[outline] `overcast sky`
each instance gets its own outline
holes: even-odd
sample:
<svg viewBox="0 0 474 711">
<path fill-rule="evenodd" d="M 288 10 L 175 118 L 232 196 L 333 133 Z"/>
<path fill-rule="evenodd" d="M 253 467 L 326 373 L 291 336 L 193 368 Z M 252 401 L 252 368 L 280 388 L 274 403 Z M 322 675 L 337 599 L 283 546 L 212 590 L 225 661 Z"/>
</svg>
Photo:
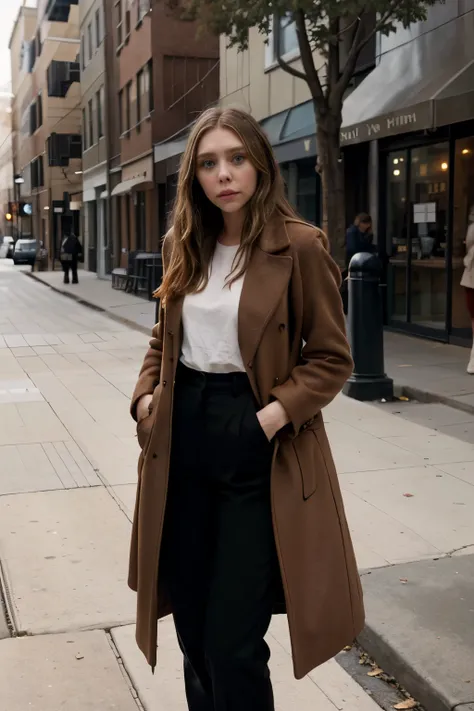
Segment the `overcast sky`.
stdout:
<svg viewBox="0 0 474 711">
<path fill-rule="evenodd" d="M 0 86 L 4 86 L 10 79 L 10 56 L 8 46 L 14 22 L 21 4 L 21 0 L 0 0 Z"/>
</svg>

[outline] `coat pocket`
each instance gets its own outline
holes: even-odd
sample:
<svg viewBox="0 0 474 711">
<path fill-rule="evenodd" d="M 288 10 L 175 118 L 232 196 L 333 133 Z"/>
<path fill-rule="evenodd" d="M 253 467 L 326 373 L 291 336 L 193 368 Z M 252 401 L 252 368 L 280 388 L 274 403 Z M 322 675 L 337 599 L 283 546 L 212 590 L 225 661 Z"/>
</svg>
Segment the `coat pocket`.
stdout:
<svg viewBox="0 0 474 711">
<path fill-rule="evenodd" d="M 324 473 L 326 467 L 325 462 L 315 430 L 309 429 L 300 434 L 292 442 L 298 463 L 301 475 L 303 499 L 308 500 L 315 492 L 318 486 L 318 480 Z"/>
</svg>

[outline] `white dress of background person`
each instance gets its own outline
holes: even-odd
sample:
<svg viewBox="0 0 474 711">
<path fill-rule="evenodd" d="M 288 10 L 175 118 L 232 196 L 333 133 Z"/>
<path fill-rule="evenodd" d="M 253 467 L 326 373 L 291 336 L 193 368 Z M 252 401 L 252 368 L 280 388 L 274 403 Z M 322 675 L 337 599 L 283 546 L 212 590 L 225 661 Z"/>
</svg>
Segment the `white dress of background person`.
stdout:
<svg viewBox="0 0 474 711">
<path fill-rule="evenodd" d="M 465 288 L 467 306 L 471 320 L 473 335 L 473 344 L 467 369 L 467 372 L 474 375 L 474 205 L 472 205 L 470 210 L 469 219 L 469 225 L 467 231 L 465 243 L 466 243 L 466 255 L 464 259 L 464 270 L 460 285 Z"/>
</svg>

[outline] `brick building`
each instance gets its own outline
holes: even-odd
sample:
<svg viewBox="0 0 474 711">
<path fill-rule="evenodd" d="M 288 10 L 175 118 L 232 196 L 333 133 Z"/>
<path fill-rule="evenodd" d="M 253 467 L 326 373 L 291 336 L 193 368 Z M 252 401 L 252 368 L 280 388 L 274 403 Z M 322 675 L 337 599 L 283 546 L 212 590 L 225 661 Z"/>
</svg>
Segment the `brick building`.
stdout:
<svg viewBox="0 0 474 711">
<path fill-rule="evenodd" d="M 39 0 L 37 8 L 21 7 L 13 29 L 10 44 L 12 71 L 12 89 L 13 161 L 14 173 L 21 182 L 18 196 L 22 204 L 20 227 L 22 234 L 29 234 L 44 242 L 49 251 L 51 261 L 58 256 L 62 237 L 70 228 L 80 235 L 82 194 L 80 89 L 79 84 L 79 16 L 77 0 Z"/>
</svg>

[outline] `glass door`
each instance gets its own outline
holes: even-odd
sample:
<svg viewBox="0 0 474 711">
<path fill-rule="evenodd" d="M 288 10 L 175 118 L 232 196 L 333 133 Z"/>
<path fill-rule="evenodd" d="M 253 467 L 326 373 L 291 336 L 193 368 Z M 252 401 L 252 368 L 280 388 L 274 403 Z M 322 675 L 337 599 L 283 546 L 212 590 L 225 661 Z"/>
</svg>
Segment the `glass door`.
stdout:
<svg viewBox="0 0 474 711">
<path fill-rule="evenodd" d="M 389 153 L 387 163 L 387 255 L 389 259 L 389 279 L 388 286 L 389 312 L 391 316 L 391 321 L 405 323 L 408 315 L 407 302 L 408 266 L 408 240 L 407 217 L 408 155 L 408 151 L 404 150 Z"/>
<path fill-rule="evenodd" d="M 456 141 L 454 155 L 453 215 L 453 231 L 451 264 L 452 284 L 451 315 L 451 333 L 456 338 L 466 340 L 470 343 L 472 337 L 471 326 L 471 320 L 467 309 L 465 293 L 460 284 L 464 269 L 463 259 L 466 253 L 465 240 L 469 222 L 469 216 L 474 206 L 474 136 Z"/>
<path fill-rule="evenodd" d="M 447 142 L 388 153 L 387 166 L 387 254 L 389 260 L 388 301 L 390 323 L 402 329 L 438 338 L 447 338 L 448 297 L 447 261 L 449 198 L 449 146 Z"/>
<path fill-rule="evenodd" d="M 408 303 L 410 322 L 421 329 L 446 330 L 447 302 L 447 257 L 449 193 L 448 189 L 449 171 L 449 143 L 442 143 L 416 148 L 411 151 L 409 188 L 410 194 L 410 248 L 409 252 L 410 270 Z"/>
</svg>

